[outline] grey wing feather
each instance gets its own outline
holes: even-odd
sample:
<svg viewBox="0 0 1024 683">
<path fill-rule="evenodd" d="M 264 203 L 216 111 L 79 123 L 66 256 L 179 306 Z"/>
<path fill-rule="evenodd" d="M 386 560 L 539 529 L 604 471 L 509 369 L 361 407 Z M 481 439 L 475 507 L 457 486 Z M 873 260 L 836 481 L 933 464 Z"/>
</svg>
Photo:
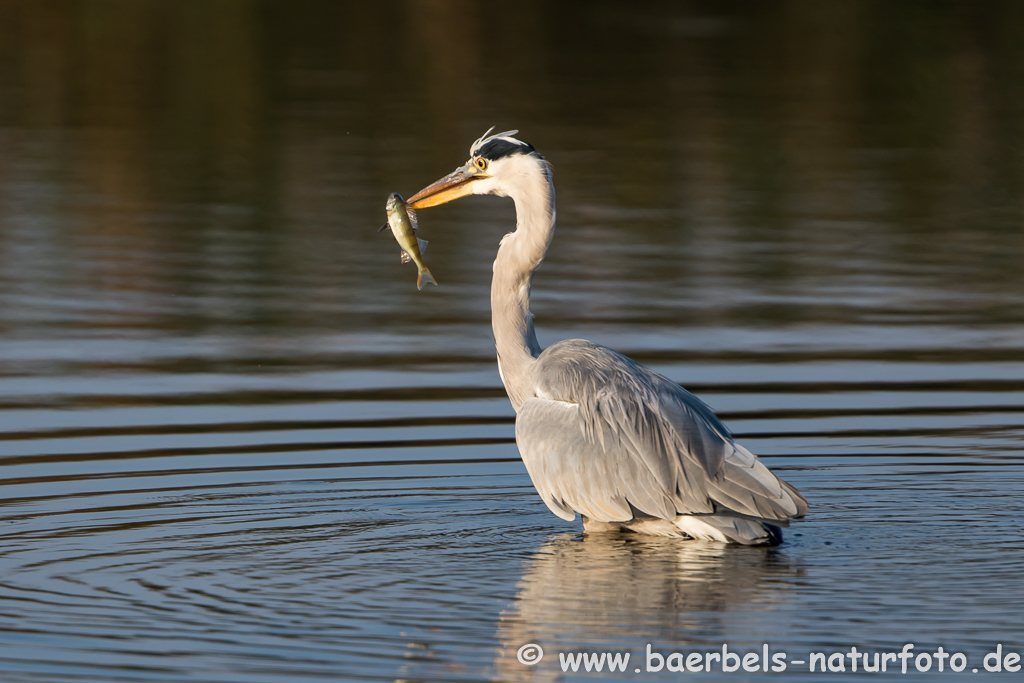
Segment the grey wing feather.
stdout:
<svg viewBox="0 0 1024 683">
<path fill-rule="evenodd" d="M 631 454 L 630 449 L 609 434 L 603 445 L 586 437 L 585 424 L 578 404 L 532 398 L 524 402 L 517 416 L 516 427 L 517 442 L 530 476 L 542 498 L 556 515 L 571 521 L 576 511 L 598 521 L 625 521 L 633 518 L 631 504 L 647 513 L 669 519 L 675 516 L 674 504 L 671 496 L 665 492 L 657 475 Z M 597 450 L 601 457 L 594 457 Z"/>
<path fill-rule="evenodd" d="M 550 346 L 538 359 L 533 373 L 535 396 L 521 405 L 516 424 L 517 443 L 535 486 L 554 513 L 569 520 L 574 510 L 597 521 L 613 522 L 633 519 L 635 510 L 668 520 L 679 514 L 729 514 L 782 524 L 807 512 L 806 501 L 794 489 L 771 473 L 755 456 L 737 443 L 709 407 L 678 385 L 610 349 L 577 339 Z"/>
</svg>

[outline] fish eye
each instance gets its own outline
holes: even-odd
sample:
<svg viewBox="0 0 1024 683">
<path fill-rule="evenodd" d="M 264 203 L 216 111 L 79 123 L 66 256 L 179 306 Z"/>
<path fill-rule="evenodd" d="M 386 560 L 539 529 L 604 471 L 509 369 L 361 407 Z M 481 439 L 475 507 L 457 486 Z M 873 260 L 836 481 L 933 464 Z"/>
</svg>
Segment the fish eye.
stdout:
<svg viewBox="0 0 1024 683">
<path fill-rule="evenodd" d="M 482 158 L 478 158 L 474 161 L 476 166 L 480 171 L 486 170 L 487 165 L 487 161 Z"/>
</svg>

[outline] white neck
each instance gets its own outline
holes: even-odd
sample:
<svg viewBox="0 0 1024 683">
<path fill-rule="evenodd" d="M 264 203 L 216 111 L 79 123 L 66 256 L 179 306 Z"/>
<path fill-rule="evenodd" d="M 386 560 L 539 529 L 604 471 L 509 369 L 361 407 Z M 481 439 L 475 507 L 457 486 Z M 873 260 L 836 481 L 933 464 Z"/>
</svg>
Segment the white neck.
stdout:
<svg viewBox="0 0 1024 683">
<path fill-rule="evenodd" d="M 529 309 L 531 285 L 534 273 L 542 261 L 552 238 L 555 224 L 555 196 L 549 170 L 541 160 L 524 155 L 508 158 L 505 163 L 516 163 L 522 171 L 500 187 L 500 194 L 506 194 L 514 199 L 517 216 L 517 229 L 502 239 L 493 267 L 491 294 L 492 324 L 498 358 L 499 372 L 513 406 L 517 411 L 523 402 L 534 395 L 531 376 L 535 361 L 541 350 L 534 328 L 532 314 Z"/>
</svg>

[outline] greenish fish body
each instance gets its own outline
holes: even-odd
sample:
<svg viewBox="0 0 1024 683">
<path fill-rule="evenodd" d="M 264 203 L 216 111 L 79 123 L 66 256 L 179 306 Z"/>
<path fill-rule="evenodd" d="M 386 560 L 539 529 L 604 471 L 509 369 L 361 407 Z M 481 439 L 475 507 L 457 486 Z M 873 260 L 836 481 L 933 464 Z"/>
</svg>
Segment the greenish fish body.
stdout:
<svg viewBox="0 0 1024 683">
<path fill-rule="evenodd" d="M 392 193 L 389 197 L 386 204 L 388 223 L 382 227 L 390 226 L 392 232 L 402 251 L 402 263 L 410 261 L 416 264 L 418 270 L 417 283 L 418 289 L 422 289 L 426 283 L 438 284 L 423 261 L 422 254 L 426 248 L 428 241 L 419 239 L 416 235 L 417 225 L 415 211 L 409 208 L 403 198 L 397 193 Z"/>
</svg>

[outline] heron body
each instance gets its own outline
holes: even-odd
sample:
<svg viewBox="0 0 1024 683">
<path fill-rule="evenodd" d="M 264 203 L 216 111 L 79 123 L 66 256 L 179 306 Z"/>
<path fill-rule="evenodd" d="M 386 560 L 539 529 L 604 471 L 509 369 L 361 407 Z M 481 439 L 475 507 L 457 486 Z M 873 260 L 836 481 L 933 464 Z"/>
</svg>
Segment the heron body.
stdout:
<svg viewBox="0 0 1024 683">
<path fill-rule="evenodd" d="M 516 231 L 503 236 L 494 262 L 491 295 L 492 323 L 501 378 L 516 413 L 516 442 L 536 490 L 553 513 L 569 521 L 581 514 L 586 532 L 626 529 L 641 533 L 756 545 L 777 543 L 782 539 L 778 527 L 806 514 L 807 502 L 794 488 L 771 473 L 751 452 L 735 442 L 729 431 L 708 406 L 674 382 L 608 348 L 582 340 L 566 340 L 541 350 L 529 306 L 532 278 L 549 248 L 555 225 L 555 196 L 550 167 L 532 146 L 514 137 L 517 131 L 488 135 L 473 142 L 468 163 L 409 198 L 408 204 L 416 209 L 431 207 L 474 193 L 512 197 L 517 213 Z"/>
</svg>

